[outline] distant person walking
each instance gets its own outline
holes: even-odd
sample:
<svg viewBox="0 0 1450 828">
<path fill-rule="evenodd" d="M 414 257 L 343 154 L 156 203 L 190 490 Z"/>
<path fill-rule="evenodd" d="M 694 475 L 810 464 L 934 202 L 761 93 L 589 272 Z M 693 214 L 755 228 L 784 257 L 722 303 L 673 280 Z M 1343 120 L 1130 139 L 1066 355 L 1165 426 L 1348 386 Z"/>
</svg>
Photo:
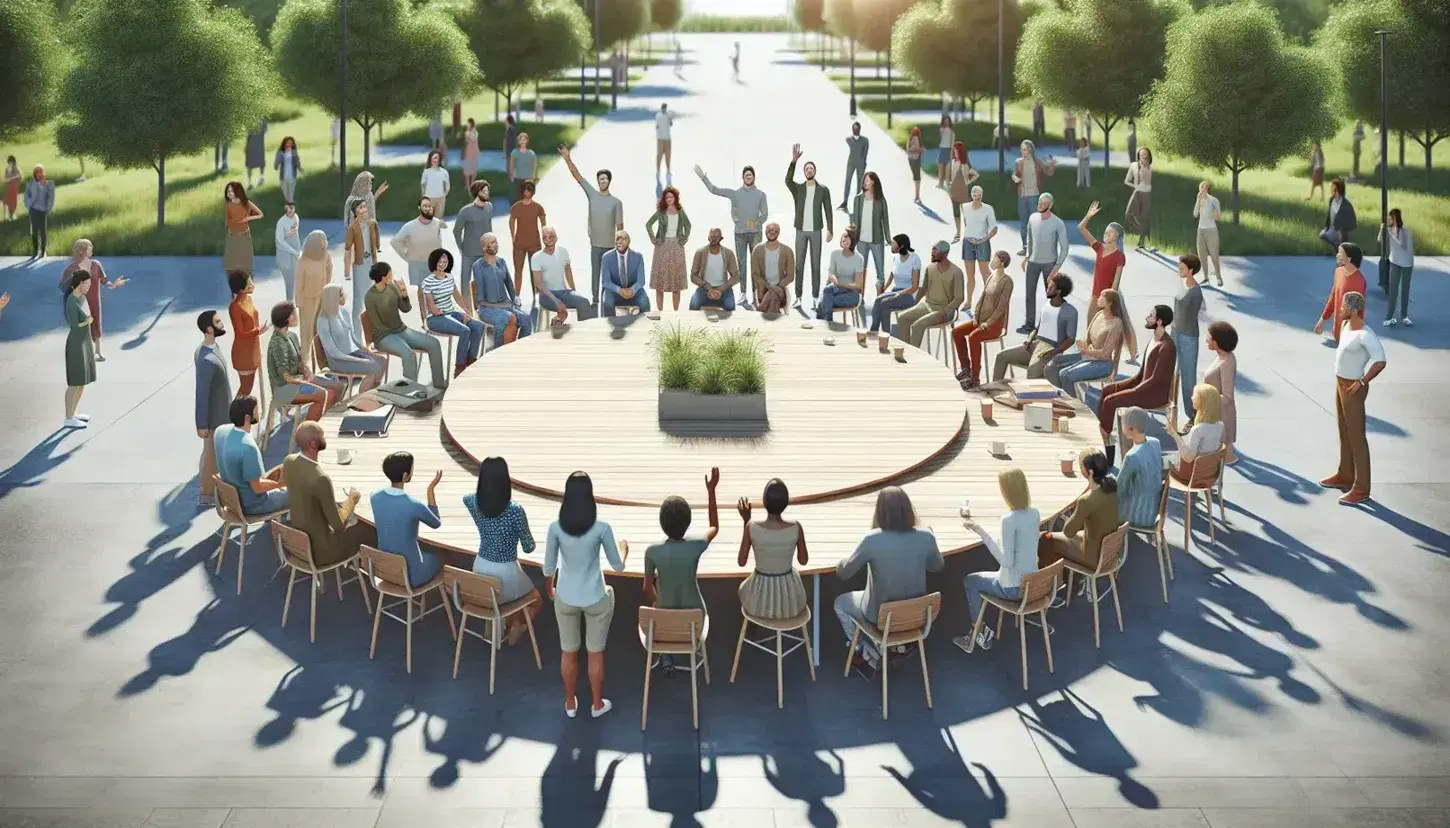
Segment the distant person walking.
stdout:
<svg viewBox="0 0 1450 828">
<path fill-rule="evenodd" d="M 913 179 L 914 189 L 914 202 L 920 205 L 921 168 L 924 151 L 919 127 L 912 127 L 908 141 L 906 152 Z"/>
<path fill-rule="evenodd" d="M 740 83 L 740 65 L 741 49 L 739 41 L 735 41 L 733 52 L 731 56 L 732 78 L 734 82 Z"/>
<path fill-rule="evenodd" d="M 946 188 L 947 175 L 951 159 L 952 149 L 956 139 L 950 115 L 942 114 L 939 129 L 939 140 L 937 162 L 937 176 L 939 188 Z"/>
<path fill-rule="evenodd" d="M 675 76 L 683 80 L 684 54 L 682 45 L 677 41 L 676 45 L 675 64 Z"/>
<path fill-rule="evenodd" d="M 7 157 L 3 175 L 5 215 L 7 221 L 13 220 L 16 214 L 22 177 L 15 156 L 11 155 Z"/>
<path fill-rule="evenodd" d="M 669 112 L 667 103 L 662 103 L 659 111 L 655 117 L 655 126 L 657 141 L 656 168 L 656 180 L 658 180 L 660 163 L 663 163 L 666 173 L 666 186 L 672 186 L 672 129 L 674 121 L 674 114 Z"/>
<path fill-rule="evenodd" d="M 233 181 L 226 184 L 224 190 L 224 221 L 227 233 L 222 260 L 223 271 L 241 270 L 251 275 L 254 267 L 253 244 L 249 223 L 263 218 L 263 213 L 255 204 L 249 201 L 246 191 L 240 182 Z"/>
<path fill-rule="evenodd" d="M 265 139 L 267 127 L 266 119 L 262 119 L 255 130 L 247 133 L 244 145 L 244 158 L 246 169 L 248 188 L 253 187 L 252 175 L 254 168 L 258 175 L 257 186 L 265 186 Z"/>
<path fill-rule="evenodd" d="M 848 147 L 847 167 L 841 202 L 836 208 L 847 212 L 847 205 L 854 197 L 858 188 L 862 187 L 867 164 L 867 155 L 869 151 L 869 139 L 861 135 L 861 126 L 859 122 L 853 122 L 850 135 L 845 139 Z M 853 176 L 856 181 L 853 189 Z"/>
<path fill-rule="evenodd" d="M 277 172 L 284 201 L 290 203 L 295 203 L 296 182 L 303 170 L 294 137 L 288 136 L 283 138 L 274 158 L 274 168 Z"/>
<path fill-rule="evenodd" d="M 24 190 L 24 204 L 29 216 L 31 235 L 32 259 L 45 257 L 48 249 L 48 218 L 55 206 L 55 184 L 47 178 L 43 165 L 36 165 L 33 169 L 33 177 Z"/>
<path fill-rule="evenodd" d="M 1324 182 L 1325 160 L 1321 142 L 1315 141 L 1312 146 L 1310 163 L 1311 181 L 1311 188 L 1305 200 L 1312 200 L 1317 189 L 1322 198 L 1324 194 Z"/>
<path fill-rule="evenodd" d="M 1211 260 L 1217 285 L 1223 285 L 1220 257 L 1220 237 L 1217 223 L 1221 215 L 1220 202 L 1216 197 L 1210 194 L 1210 183 L 1204 180 L 1199 186 L 1193 213 L 1197 220 L 1197 254 L 1203 266 L 1204 284 L 1208 283 L 1208 265 Z"/>
<path fill-rule="evenodd" d="M 1132 191 L 1125 209 L 1124 222 L 1130 232 L 1137 232 L 1138 238 L 1137 249 L 1144 249 L 1151 233 L 1152 164 L 1152 152 L 1147 146 L 1137 149 L 1137 159 L 1130 166 L 1123 181 Z M 1151 253 L 1157 248 L 1149 248 Z"/>
<path fill-rule="evenodd" d="M 1388 280 L 1387 284 L 1388 304 L 1383 325 L 1393 328 L 1397 323 L 1395 316 L 1397 301 L 1400 314 L 1398 323 L 1408 327 L 1413 324 L 1408 314 L 1410 284 L 1414 263 L 1413 238 L 1411 232 L 1404 224 L 1401 210 L 1393 207 L 1388 214 L 1388 223 L 1380 230 L 1380 244 L 1382 249 L 1388 246 Z"/>
<path fill-rule="evenodd" d="M 463 159 L 463 173 L 465 189 L 471 191 L 472 185 L 477 176 L 480 151 L 476 121 L 472 118 L 468 118 L 464 136 Z"/>
</svg>

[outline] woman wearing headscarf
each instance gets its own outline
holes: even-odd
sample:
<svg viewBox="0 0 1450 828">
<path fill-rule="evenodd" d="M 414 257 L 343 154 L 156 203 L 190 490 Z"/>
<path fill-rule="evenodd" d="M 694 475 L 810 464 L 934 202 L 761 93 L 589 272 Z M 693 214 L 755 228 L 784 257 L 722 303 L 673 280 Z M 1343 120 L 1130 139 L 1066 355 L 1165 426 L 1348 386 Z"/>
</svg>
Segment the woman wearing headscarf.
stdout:
<svg viewBox="0 0 1450 828">
<path fill-rule="evenodd" d="M 373 186 L 374 177 L 370 171 L 362 171 L 356 177 L 348 198 L 344 204 L 343 217 L 345 227 L 350 226 L 353 218 L 350 205 L 352 198 L 364 198 L 368 211 L 368 215 L 376 219 L 377 215 L 376 200 L 386 192 L 389 186 L 388 182 L 383 182 L 374 191 Z"/>
</svg>

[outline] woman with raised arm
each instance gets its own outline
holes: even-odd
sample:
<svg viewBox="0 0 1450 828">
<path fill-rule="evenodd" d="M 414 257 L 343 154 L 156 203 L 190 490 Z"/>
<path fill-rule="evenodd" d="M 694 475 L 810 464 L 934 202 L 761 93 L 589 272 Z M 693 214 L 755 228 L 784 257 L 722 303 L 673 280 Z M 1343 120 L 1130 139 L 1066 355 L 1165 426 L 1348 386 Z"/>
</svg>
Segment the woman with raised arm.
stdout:
<svg viewBox="0 0 1450 828">
<path fill-rule="evenodd" d="M 61 288 L 65 290 L 68 279 L 73 273 L 83 270 L 90 273 L 92 277 L 92 285 L 85 295 L 92 321 L 89 327 L 89 333 L 94 346 L 95 361 L 103 363 L 106 359 L 102 351 L 102 307 L 100 289 L 103 285 L 109 290 L 118 288 L 126 284 L 128 280 L 124 275 L 113 279 L 107 276 L 101 263 L 93 258 L 94 250 L 93 243 L 87 239 L 77 239 L 73 244 L 72 260 L 63 271 L 61 277 Z"/>
<path fill-rule="evenodd" d="M 1090 329 L 1093 318 L 1099 310 L 1097 298 L 1104 290 L 1112 289 L 1119 293 L 1119 318 L 1127 320 L 1131 316 L 1125 305 L 1121 283 L 1126 261 L 1122 246 L 1125 234 L 1122 225 L 1116 222 L 1110 222 L 1104 232 L 1103 238 L 1098 241 L 1089 228 L 1089 223 L 1100 211 L 1100 202 L 1094 201 L 1078 226 L 1078 230 L 1094 252 L 1093 282 L 1087 322 Z M 1137 344 L 1136 333 L 1132 325 L 1126 325 L 1125 337 L 1130 362 L 1136 362 Z"/>
<path fill-rule="evenodd" d="M 803 528 L 799 522 L 783 519 L 783 513 L 789 502 L 789 491 L 784 482 L 777 478 L 766 483 L 762 499 L 766 514 L 763 520 L 751 521 L 752 507 L 748 498 L 740 498 L 736 508 L 744 524 L 737 564 L 743 568 L 749 560 L 751 549 L 755 552 L 755 569 L 739 588 L 738 592 L 743 612 L 750 617 L 768 620 L 783 620 L 797 617 L 807 609 L 807 596 L 800 576 L 792 560 L 803 566 L 808 562 L 808 553 Z"/>
</svg>

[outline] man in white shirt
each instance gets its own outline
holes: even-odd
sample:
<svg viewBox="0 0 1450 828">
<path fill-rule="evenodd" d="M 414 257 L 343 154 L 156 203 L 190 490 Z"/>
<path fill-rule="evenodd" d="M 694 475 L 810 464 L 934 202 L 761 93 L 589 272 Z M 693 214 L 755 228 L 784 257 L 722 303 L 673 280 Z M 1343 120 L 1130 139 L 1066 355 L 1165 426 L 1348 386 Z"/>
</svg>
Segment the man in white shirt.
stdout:
<svg viewBox="0 0 1450 828">
<path fill-rule="evenodd" d="M 1192 214 L 1197 218 L 1197 253 L 1200 261 L 1203 265 L 1203 284 L 1208 284 L 1208 265 L 1211 257 L 1214 273 L 1218 285 L 1223 285 L 1220 257 L 1220 238 L 1217 222 L 1220 217 L 1220 201 L 1210 194 L 1210 182 L 1201 181 Z"/>
<path fill-rule="evenodd" d="M 299 232 L 300 220 L 296 214 L 295 204 L 289 201 L 285 203 L 283 216 L 278 219 L 275 228 L 276 263 L 281 273 L 284 283 L 286 299 L 291 302 L 294 298 L 294 283 L 296 266 L 301 254 L 300 237 Z"/>
<path fill-rule="evenodd" d="M 690 310 L 698 310 L 707 305 L 721 308 L 726 311 L 734 311 L 736 304 L 733 289 L 739 278 L 738 263 L 734 252 L 722 247 L 723 233 L 720 228 L 711 228 L 708 233 L 708 245 L 696 251 L 691 268 L 691 281 L 697 287 L 690 301 Z"/>
<path fill-rule="evenodd" d="M 559 246 L 557 232 L 552 226 L 545 226 L 540 233 L 544 249 L 531 257 L 532 278 L 539 311 L 551 311 L 555 313 L 557 322 L 562 324 L 567 321 L 569 308 L 575 309 L 581 321 L 595 318 L 594 305 L 590 298 L 579 295 L 575 291 L 571 260 L 567 250 Z M 540 319 L 536 322 L 540 325 L 544 322 Z"/>
<path fill-rule="evenodd" d="M 1383 371 L 1387 363 L 1383 345 L 1371 328 L 1364 324 L 1365 297 L 1359 292 L 1348 292 L 1342 298 L 1342 315 L 1344 321 L 1335 356 L 1336 384 L 1336 416 L 1339 438 L 1339 465 L 1336 473 L 1320 481 L 1321 486 L 1348 491 L 1339 500 L 1345 504 L 1357 504 L 1370 498 L 1371 469 L 1366 430 L 1365 404 L 1369 383 Z"/>
<path fill-rule="evenodd" d="M 666 103 L 662 103 L 660 109 L 655 118 L 655 123 L 657 143 L 656 176 L 658 180 L 659 166 L 662 160 L 666 170 L 666 186 L 672 185 L 672 169 L 671 165 L 672 151 L 672 127 L 674 118 L 673 113 L 669 112 Z"/>
<path fill-rule="evenodd" d="M 392 248 L 407 262 L 409 282 L 414 285 L 420 285 L 429 272 L 428 257 L 435 250 L 443 248 L 442 231 L 448 226 L 441 218 L 435 217 L 432 199 L 424 197 L 419 200 L 419 217 L 403 225 L 391 240 Z"/>
</svg>

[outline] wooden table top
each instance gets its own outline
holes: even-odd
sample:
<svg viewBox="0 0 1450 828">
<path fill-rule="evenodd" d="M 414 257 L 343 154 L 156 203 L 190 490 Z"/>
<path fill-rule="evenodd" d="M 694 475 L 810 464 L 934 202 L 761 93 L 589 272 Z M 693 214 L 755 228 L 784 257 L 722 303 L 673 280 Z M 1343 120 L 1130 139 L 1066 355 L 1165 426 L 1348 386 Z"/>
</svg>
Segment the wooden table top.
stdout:
<svg viewBox="0 0 1450 828">
<path fill-rule="evenodd" d="M 908 345 L 904 364 L 857 344 L 852 330 L 820 324 L 807 331 L 796 315 L 773 318 L 741 311 L 710 324 L 703 313 L 664 313 L 660 322 L 637 316 L 628 324 L 599 319 L 539 333 L 488 353 L 450 386 L 439 409 L 422 415 L 399 410 L 384 438 L 356 438 L 337 434 L 342 407 L 323 418 L 332 446 L 320 459 L 339 491 L 352 486 L 364 494 L 357 516 L 372 521 L 368 495 L 386 484 L 380 461 L 392 451 L 407 450 L 415 456 L 413 493 L 420 498 L 436 469 L 445 473 L 437 491 L 443 526 L 420 531 L 423 542 L 464 555 L 474 555 L 479 535 L 461 499 L 476 488 L 476 457 L 504 456 L 515 482 L 514 498 L 527 512 L 538 549 L 520 560 L 541 566 L 547 525 L 556 518 L 563 479 L 576 468 L 590 472 L 600 502 L 599 514 L 631 548 L 624 575 L 641 576 L 645 547 L 662 539 L 657 503 L 676 492 L 697 504 L 693 533 L 706 527 L 703 478 L 711 465 L 720 466 L 721 532 L 700 563 L 700 577 L 742 578 L 753 569 L 736 564 L 743 526 L 733 504 L 744 495 L 757 506 L 766 480 L 779 475 L 791 487 L 792 504 L 785 514 L 804 526 L 810 558 L 802 574 L 832 571 L 870 529 L 877 492 L 886 485 L 901 485 L 911 497 L 921 523 L 935 531 L 944 553 L 960 552 L 981 545 L 961 524 L 957 508 L 970 497 L 974 519 L 992 531 L 1006 510 L 995 483 L 999 469 L 1015 465 L 1026 471 L 1035 505 L 1045 519 L 1069 506 L 1085 487 L 1081 477 L 1061 473 L 1060 457 L 1099 443 L 1092 414 L 1081 407 L 1072 432 L 1036 433 L 1024 430 L 1022 412 L 996 404 L 992 422 L 982 421 L 976 392 L 964 392 L 941 361 Z M 767 386 L 771 431 L 761 439 L 682 439 L 665 436 L 657 426 L 654 368 L 647 346 L 651 327 L 671 323 L 759 328 L 773 343 Z M 1008 443 L 1007 455 L 995 458 L 986 447 L 995 439 Z M 340 466 L 334 447 L 355 450 L 354 462 Z"/>
</svg>

